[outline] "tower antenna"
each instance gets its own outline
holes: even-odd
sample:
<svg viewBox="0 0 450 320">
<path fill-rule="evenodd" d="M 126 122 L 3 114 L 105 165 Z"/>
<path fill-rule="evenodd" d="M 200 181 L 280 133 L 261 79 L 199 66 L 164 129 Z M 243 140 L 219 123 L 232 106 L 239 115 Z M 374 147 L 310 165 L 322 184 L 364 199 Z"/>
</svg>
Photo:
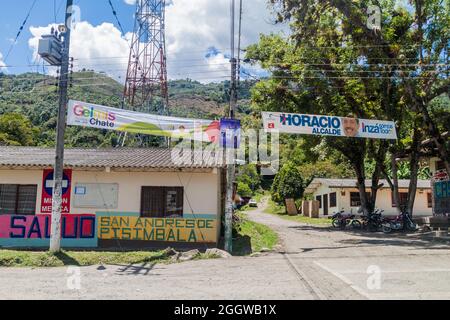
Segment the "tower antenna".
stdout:
<svg viewBox="0 0 450 320">
<path fill-rule="evenodd" d="M 149 111 L 155 102 L 158 102 L 157 111 L 160 114 L 166 115 L 168 111 L 168 96 L 167 65 L 165 39 L 165 8 L 166 0 L 138 0 L 136 10 L 134 30 L 132 39 L 124 93 L 124 100 L 130 106 L 140 111 Z"/>
</svg>

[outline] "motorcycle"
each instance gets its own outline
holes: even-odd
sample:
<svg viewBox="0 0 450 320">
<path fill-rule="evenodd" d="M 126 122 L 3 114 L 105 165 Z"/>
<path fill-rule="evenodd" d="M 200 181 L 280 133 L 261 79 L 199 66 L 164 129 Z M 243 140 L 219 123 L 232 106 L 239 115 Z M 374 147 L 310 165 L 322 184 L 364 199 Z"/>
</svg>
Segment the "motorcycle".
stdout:
<svg viewBox="0 0 450 320">
<path fill-rule="evenodd" d="M 385 211 L 377 209 L 372 213 L 367 215 L 363 215 L 362 218 L 362 227 L 363 229 L 367 229 L 371 232 L 375 232 L 380 230 L 382 227 L 383 218 L 382 213 Z"/>
<path fill-rule="evenodd" d="M 345 211 L 341 211 L 337 213 L 335 213 L 332 217 L 332 225 L 334 228 L 345 229 L 347 225 L 349 225 L 354 229 L 361 229 L 361 223 L 360 221 L 356 219 L 356 216 L 352 214 L 348 215 L 345 214 Z"/>
<path fill-rule="evenodd" d="M 416 223 L 412 220 L 410 215 L 409 214 L 404 212 L 395 218 L 393 219 L 384 219 L 384 220 L 382 224 L 382 231 L 387 234 L 388 234 L 394 231 L 399 231 L 403 230 L 412 231 L 417 231 L 418 227 Z"/>
</svg>

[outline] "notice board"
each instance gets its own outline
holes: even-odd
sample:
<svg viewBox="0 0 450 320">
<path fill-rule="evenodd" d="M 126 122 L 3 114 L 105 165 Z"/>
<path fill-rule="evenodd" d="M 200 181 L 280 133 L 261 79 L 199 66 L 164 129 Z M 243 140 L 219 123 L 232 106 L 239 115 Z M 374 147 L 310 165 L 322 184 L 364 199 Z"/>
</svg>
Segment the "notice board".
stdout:
<svg viewBox="0 0 450 320">
<path fill-rule="evenodd" d="M 114 184 L 86 183 L 77 183 L 74 188 L 73 205 L 76 208 L 83 208 L 106 209 L 118 209 L 118 196 L 119 188 L 118 184 Z"/>
</svg>

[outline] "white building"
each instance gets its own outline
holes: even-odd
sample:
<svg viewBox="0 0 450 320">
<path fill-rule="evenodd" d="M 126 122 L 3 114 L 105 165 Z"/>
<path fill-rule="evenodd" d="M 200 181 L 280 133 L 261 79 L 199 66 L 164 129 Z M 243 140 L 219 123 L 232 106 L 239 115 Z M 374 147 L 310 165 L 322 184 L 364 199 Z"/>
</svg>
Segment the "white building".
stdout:
<svg viewBox="0 0 450 320">
<path fill-rule="evenodd" d="M 343 210 L 347 213 L 353 213 L 357 214 L 358 208 L 361 206 L 359 192 L 356 186 L 356 180 L 348 179 L 314 179 L 306 189 L 305 193 L 313 196 L 313 199 L 320 202 L 320 208 L 319 213 L 320 217 L 327 217 L 333 215 L 333 213 Z M 418 180 L 417 191 L 413 216 L 432 216 L 432 197 L 430 181 Z M 377 195 L 376 208 L 384 210 L 384 215 L 398 215 L 389 184 L 384 180 L 380 180 L 380 184 L 384 186 L 378 191 Z M 409 184 L 409 180 L 399 180 L 400 196 L 401 203 L 406 203 L 407 195 Z M 367 180 L 365 186 L 371 186 L 371 181 Z M 370 193 L 370 187 L 366 192 Z"/>
<path fill-rule="evenodd" d="M 124 247 L 137 248 L 174 246 L 189 247 L 217 246 L 219 241 L 221 216 L 224 208 L 224 170 L 213 158 L 198 154 L 184 154 L 182 164 L 173 162 L 172 149 L 67 149 L 65 153 L 65 169 L 63 185 L 62 247 L 120 248 Z M 0 147 L 0 247 L 47 247 L 49 242 L 50 216 L 52 209 L 52 200 L 54 149 L 15 147 Z"/>
</svg>

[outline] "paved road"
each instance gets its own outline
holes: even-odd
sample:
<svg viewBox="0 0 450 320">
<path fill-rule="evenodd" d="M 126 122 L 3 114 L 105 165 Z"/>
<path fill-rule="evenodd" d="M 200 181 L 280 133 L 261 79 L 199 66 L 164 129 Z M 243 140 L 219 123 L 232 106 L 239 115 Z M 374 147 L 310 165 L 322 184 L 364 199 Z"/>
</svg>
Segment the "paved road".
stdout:
<svg viewBox="0 0 450 320">
<path fill-rule="evenodd" d="M 14 269 L 0 268 L 0 299 L 218 299 L 450 299 L 450 248 L 449 244 L 435 243 L 404 237 L 400 239 L 383 235 L 361 234 L 342 232 L 295 223 L 256 211 L 248 213 L 251 219 L 271 226 L 279 233 L 282 241 L 279 251 L 254 258 L 250 257 L 199 261 L 171 265 L 107 266 L 105 270 L 95 267 L 80 268 L 81 289 L 70 289 L 71 280 L 68 268 L 38 269 Z"/>
<path fill-rule="evenodd" d="M 313 297 L 321 299 L 450 299 L 450 243 L 435 241 L 417 236 L 412 236 L 375 234 L 363 232 L 345 231 L 336 231 L 329 228 L 315 227 L 284 220 L 276 216 L 264 214 L 259 210 L 249 213 L 252 220 L 271 226 L 280 234 L 283 243 L 284 255 L 300 274 L 303 280 L 314 292 Z"/>
</svg>

